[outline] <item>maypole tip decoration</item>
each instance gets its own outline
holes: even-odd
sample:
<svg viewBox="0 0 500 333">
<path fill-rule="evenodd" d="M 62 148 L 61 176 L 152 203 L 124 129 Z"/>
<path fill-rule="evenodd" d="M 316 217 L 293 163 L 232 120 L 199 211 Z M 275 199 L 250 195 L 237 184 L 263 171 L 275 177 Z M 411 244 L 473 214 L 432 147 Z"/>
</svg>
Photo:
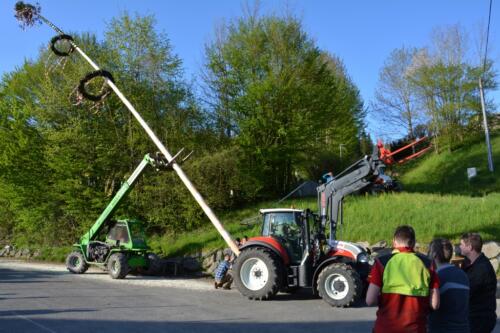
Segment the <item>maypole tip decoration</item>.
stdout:
<svg viewBox="0 0 500 333">
<path fill-rule="evenodd" d="M 25 29 L 25 28 L 33 26 L 36 24 L 41 22 L 39 15 L 40 15 L 41 9 L 40 5 L 37 3 L 34 5 L 29 4 L 19 1 L 15 5 L 15 17 L 20 23 L 21 28 Z"/>
</svg>

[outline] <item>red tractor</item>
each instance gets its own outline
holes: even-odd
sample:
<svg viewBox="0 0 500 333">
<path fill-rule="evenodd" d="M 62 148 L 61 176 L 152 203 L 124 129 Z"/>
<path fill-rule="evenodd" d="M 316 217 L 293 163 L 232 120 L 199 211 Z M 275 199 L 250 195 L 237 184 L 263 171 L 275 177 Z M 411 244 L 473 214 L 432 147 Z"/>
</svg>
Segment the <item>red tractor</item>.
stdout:
<svg viewBox="0 0 500 333">
<path fill-rule="evenodd" d="M 337 225 L 342 223 L 342 202 L 344 197 L 371 185 L 378 177 L 384 166 L 375 150 L 373 155 L 365 157 L 317 188 L 319 213 L 315 214 L 309 210 L 285 209 L 264 209 L 260 211 L 263 217 L 263 222 L 261 236 L 251 238 L 240 249 L 240 253 L 233 266 L 235 284 L 240 293 L 251 299 L 263 300 L 272 298 L 278 291 L 292 291 L 298 288 L 309 288 L 313 294 L 318 295 L 330 305 L 339 307 L 350 306 L 361 296 L 370 267 L 368 251 L 357 244 L 336 240 Z"/>
</svg>

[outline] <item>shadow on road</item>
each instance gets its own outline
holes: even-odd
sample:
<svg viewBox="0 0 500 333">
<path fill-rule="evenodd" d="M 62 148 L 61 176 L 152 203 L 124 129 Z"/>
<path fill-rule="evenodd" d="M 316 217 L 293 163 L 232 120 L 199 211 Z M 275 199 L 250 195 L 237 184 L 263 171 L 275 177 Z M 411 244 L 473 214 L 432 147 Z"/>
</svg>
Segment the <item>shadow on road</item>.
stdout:
<svg viewBox="0 0 500 333">
<path fill-rule="evenodd" d="M 0 317 L 17 316 L 43 315 L 48 314 L 68 313 L 75 312 L 94 312 L 98 310 L 86 308 L 78 309 L 79 308 L 76 309 L 62 309 L 58 310 L 44 309 L 22 310 L 10 310 L 0 311 Z"/>
<path fill-rule="evenodd" d="M 218 332 L 236 332 L 240 333 L 245 332 L 259 333 L 270 332 L 285 332 L 289 333 L 298 332 L 311 332 L 348 333 L 370 332 L 373 324 L 371 321 L 340 321 L 318 322 L 277 322 L 265 323 L 255 322 L 217 321 L 206 320 L 200 321 L 162 321 L 154 322 L 148 321 L 76 320 L 63 320 L 41 319 L 36 318 L 37 327 L 31 323 L 25 322 L 22 331 L 27 333 L 34 332 L 39 332 L 41 327 L 50 332 L 96 332 L 104 330 L 108 333 L 120 332 L 118 333 L 135 332 L 147 333 L 152 332 L 202 332 L 207 333 Z M 14 319 L 2 319 L 4 328 L 18 329 L 20 326 L 19 320 Z M 168 317 L 168 312 L 164 314 Z M 29 328 L 30 323 L 33 327 Z"/>
</svg>

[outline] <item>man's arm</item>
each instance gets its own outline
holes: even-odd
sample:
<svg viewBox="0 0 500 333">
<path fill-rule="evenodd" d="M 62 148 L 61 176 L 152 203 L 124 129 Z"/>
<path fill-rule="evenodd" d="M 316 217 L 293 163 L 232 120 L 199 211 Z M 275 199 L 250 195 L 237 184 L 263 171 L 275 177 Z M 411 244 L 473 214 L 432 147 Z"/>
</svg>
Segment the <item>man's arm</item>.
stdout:
<svg viewBox="0 0 500 333">
<path fill-rule="evenodd" d="M 380 293 L 380 287 L 372 283 L 370 283 L 368 288 L 366 298 L 366 302 L 368 306 L 373 306 L 378 304 L 378 300 Z"/>
<path fill-rule="evenodd" d="M 430 305 L 433 310 L 437 310 L 439 308 L 440 304 L 440 298 L 439 289 L 431 289 L 430 301 Z"/>
</svg>

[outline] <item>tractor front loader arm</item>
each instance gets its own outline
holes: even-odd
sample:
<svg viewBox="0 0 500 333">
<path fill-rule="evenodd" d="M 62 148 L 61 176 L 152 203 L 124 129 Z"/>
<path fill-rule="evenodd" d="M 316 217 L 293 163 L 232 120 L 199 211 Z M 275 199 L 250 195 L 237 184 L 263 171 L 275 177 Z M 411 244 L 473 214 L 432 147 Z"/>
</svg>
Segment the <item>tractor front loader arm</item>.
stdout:
<svg viewBox="0 0 500 333">
<path fill-rule="evenodd" d="M 374 178 L 382 173 L 381 170 L 386 165 L 379 159 L 377 150 L 375 146 L 374 153 L 370 156 L 366 156 L 347 168 L 338 175 L 328 182 L 317 187 L 318 199 L 318 203 L 321 226 L 324 229 L 329 221 L 330 235 L 330 240 L 335 240 L 337 225 L 342 223 L 342 206 L 344 197 L 362 189 L 371 184 Z"/>
<path fill-rule="evenodd" d="M 123 200 L 127 197 L 128 193 L 130 192 L 140 176 L 148 165 L 150 165 L 156 168 L 160 168 L 163 163 L 152 157 L 147 153 L 131 175 L 122 185 L 118 192 L 116 193 L 111 201 L 92 226 L 87 233 L 82 236 L 80 240 L 80 243 L 85 245 L 95 238 L 105 224 L 118 208 Z"/>
</svg>

